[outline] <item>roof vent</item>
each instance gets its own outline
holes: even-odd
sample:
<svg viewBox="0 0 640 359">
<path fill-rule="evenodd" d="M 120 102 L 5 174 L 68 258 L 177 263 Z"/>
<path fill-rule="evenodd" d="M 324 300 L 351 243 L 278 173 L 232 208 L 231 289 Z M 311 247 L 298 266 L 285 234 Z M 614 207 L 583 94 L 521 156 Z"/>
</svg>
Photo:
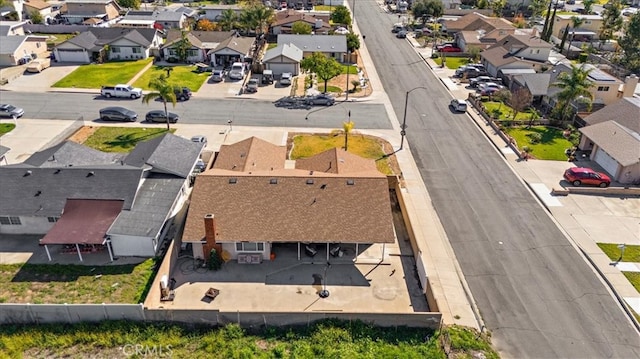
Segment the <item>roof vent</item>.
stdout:
<svg viewBox="0 0 640 359">
<path fill-rule="evenodd" d="M 57 170 L 53 173 L 56 174 L 57 174 L 61 172 L 61 169 L 55 169 Z"/>
<path fill-rule="evenodd" d="M 276 184 L 278 183 L 278 179 L 277 178 L 273 178 L 271 179 L 270 180 L 270 184 Z"/>
<path fill-rule="evenodd" d="M 320 190 L 321 189 L 323 190 L 327 188 L 327 184 L 323 184 L 320 186 Z"/>
<path fill-rule="evenodd" d="M 237 182 L 237 178 L 229 178 L 229 184 L 236 184 Z"/>
<path fill-rule="evenodd" d="M 352 179 L 348 179 L 346 182 L 347 185 L 354 185 L 355 183 L 356 182 Z"/>
<path fill-rule="evenodd" d="M 307 185 L 312 185 L 314 184 L 314 180 L 312 179 L 307 179 L 306 182 Z"/>
<path fill-rule="evenodd" d="M 38 190 L 35 194 L 36 197 L 41 195 L 42 193 L 42 191 Z"/>
<path fill-rule="evenodd" d="M 314 174 L 314 172 L 312 169 L 309 174 L 312 175 Z"/>
<path fill-rule="evenodd" d="M 27 170 L 23 176 L 24 177 L 30 176 L 32 173 L 32 171 L 31 170 Z"/>
<path fill-rule="evenodd" d="M 91 171 L 87 173 L 86 177 L 90 177 L 95 175 L 95 172 L 93 171 Z"/>
</svg>

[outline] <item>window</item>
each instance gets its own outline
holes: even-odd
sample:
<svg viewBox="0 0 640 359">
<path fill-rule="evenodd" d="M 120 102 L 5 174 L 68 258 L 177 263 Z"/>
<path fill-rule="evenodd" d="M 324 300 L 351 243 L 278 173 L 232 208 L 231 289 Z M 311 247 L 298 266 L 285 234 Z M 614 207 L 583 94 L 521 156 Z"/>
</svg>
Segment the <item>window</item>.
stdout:
<svg viewBox="0 0 640 359">
<path fill-rule="evenodd" d="M 169 56 L 177 56 L 177 51 L 173 49 L 169 49 L 168 52 Z"/>
<path fill-rule="evenodd" d="M 118 47 L 112 47 L 111 50 L 114 53 L 120 53 L 120 48 Z"/>
<path fill-rule="evenodd" d="M 590 24 L 593 22 L 590 20 L 586 20 L 585 19 L 584 24 Z"/>
<path fill-rule="evenodd" d="M 270 179 L 270 184 L 277 184 L 278 182 L 277 178 L 274 178 Z"/>
<path fill-rule="evenodd" d="M 49 223 L 56 223 L 59 219 L 59 217 L 49 217 L 47 218 Z"/>
<path fill-rule="evenodd" d="M 21 222 L 19 217 L 0 217 L 0 225 L 21 225 Z"/>
<path fill-rule="evenodd" d="M 597 89 L 597 91 L 601 92 L 604 91 L 609 91 L 609 86 L 599 86 Z"/>
<path fill-rule="evenodd" d="M 264 243 L 262 242 L 237 242 L 236 245 L 236 251 L 241 252 L 260 252 L 264 251 Z"/>
<path fill-rule="evenodd" d="M 195 50 L 192 49 L 188 50 L 188 56 L 190 57 L 194 57 L 198 55 L 198 50 Z"/>
<path fill-rule="evenodd" d="M 132 49 L 132 53 L 136 54 L 140 54 L 141 52 L 141 48 L 137 47 L 133 47 Z"/>
</svg>

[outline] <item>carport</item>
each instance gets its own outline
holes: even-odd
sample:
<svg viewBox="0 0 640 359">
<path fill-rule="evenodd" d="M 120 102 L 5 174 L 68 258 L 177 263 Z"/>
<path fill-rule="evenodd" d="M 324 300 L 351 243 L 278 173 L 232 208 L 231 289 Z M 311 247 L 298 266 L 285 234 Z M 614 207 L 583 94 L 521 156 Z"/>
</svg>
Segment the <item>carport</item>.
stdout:
<svg viewBox="0 0 640 359">
<path fill-rule="evenodd" d="M 106 233 L 113 223 L 121 211 L 124 203 L 122 200 L 100 200 L 68 199 L 65 204 L 64 210 L 62 215 L 55 224 L 40 241 L 40 245 L 44 245 L 49 261 L 53 261 L 49 249 L 48 245 L 63 245 L 71 248 L 75 246 L 76 251 L 81 262 L 83 262 L 82 251 L 89 251 L 91 252 L 106 247 L 109 252 L 110 259 L 113 261 L 113 256 L 111 248 L 106 238 Z"/>
</svg>

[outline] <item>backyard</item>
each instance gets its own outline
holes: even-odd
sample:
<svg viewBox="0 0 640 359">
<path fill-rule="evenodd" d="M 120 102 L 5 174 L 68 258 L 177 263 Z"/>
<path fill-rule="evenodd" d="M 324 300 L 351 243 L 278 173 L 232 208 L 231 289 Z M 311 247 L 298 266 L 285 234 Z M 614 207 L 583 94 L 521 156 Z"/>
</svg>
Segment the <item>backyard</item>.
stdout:
<svg viewBox="0 0 640 359">
<path fill-rule="evenodd" d="M 391 175 L 395 173 L 400 173 L 394 157 L 384 155 L 393 151 L 390 144 L 378 138 L 354 133 L 350 133 L 348 140 L 348 151 L 365 158 L 376 160 L 376 165 L 379 171 L 387 175 Z M 297 134 L 293 134 L 289 141 L 293 148 L 291 152 L 291 159 L 306 158 L 333 148 L 343 148 L 345 139 L 343 130 L 337 130 L 330 134 L 301 135 Z"/>
<path fill-rule="evenodd" d="M 126 84 L 148 64 L 153 60 L 151 59 L 146 59 L 142 60 L 134 61 L 110 62 L 99 64 L 89 64 L 78 67 L 77 69 L 52 86 L 56 88 L 79 88 L 98 89 L 105 85 Z"/>
<path fill-rule="evenodd" d="M 197 73 L 197 66 L 153 66 L 143 73 L 133 84 L 134 87 L 138 87 L 144 90 L 150 90 L 148 85 L 151 79 L 159 77 L 161 75 L 167 76 L 167 69 L 170 69 L 170 74 L 167 79 L 169 83 L 177 86 L 190 88 L 195 93 L 209 77 L 210 73 L 208 72 Z"/>
<path fill-rule="evenodd" d="M 153 259 L 149 259 L 139 264 L 111 266 L 58 265 L 16 264 L 0 265 L 0 302 L 18 303 L 139 303 L 143 301 L 153 276 L 155 264 Z"/>
<path fill-rule="evenodd" d="M 533 126 L 529 128 L 525 127 L 512 127 L 503 129 L 505 133 L 514 138 L 520 150 L 522 150 L 524 146 L 528 146 L 531 151 L 530 154 L 535 158 L 543 160 L 551 160 L 566 161 L 568 158 L 565 153 L 566 149 L 570 149 L 574 146 L 571 142 L 563 137 L 563 130 L 556 128 L 544 126 Z"/>
<path fill-rule="evenodd" d="M 80 143 L 97 150 L 105 152 L 129 152 L 135 147 L 138 142 L 146 141 L 159 136 L 167 132 L 166 128 L 162 127 L 156 128 L 144 128 L 108 127 L 95 127 L 85 126 L 72 135 L 69 139 L 75 142 Z M 170 132 L 176 132 L 172 128 Z"/>
</svg>

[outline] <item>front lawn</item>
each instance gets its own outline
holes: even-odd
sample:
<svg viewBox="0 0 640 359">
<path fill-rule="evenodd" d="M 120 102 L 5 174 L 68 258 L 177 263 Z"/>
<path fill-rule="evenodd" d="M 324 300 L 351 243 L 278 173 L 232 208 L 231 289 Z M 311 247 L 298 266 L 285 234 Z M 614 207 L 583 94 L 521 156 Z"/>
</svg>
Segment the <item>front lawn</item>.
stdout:
<svg viewBox="0 0 640 359">
<path fill-rule="evenodd" d="M 11 123 L 1 123 L 0 126 L 0 137 L 5 134 L 11 132 L 16 126 L 15 124 Z"/>
<path fill-rule="evenodd" d="M 154 273 L 154 259 L 148 259 L 140 264 L 105 266 L 63 265 L 47 265 L 25 264 L 0 265 L 0 302 L 31 303 L 138 303 L 143 302 Z M 75 253 L 56 254 L 62 256 L 73 256 Z"/>
<path fill-rule="evenodd" d="M 465 57 L 446 57 L 446 67 L 449 69 L 457 69 L 461 66 L 465 65 L 469 63 L 469 58 Z M 442 64 L 442 57 L 438 57 L 438 58 L 433 59 L 440 67 Z"/>
<path fill-rule="evenodd" d="M 133 86 L 141 88 L 145 90 L 150 90 L 148 85 L 151 79 L 159 77 L 161 75 L 167 75 L 167 69 L 171 68 L 170 75 L 167 79 L 169 83 L 183 87 L 188 87 L 194 92 L 198 91 L 201 86 L 207 79 L 210 73 L 206 72 L 198 73 L 196 66 L 188 65 L 190 66 L 179 65 L 181 66 L 153 66 L 149 69 L 134 82 Z"/>
<path fill-rule="evenodd" d="M 629 272 L 623 271 L 622 273 L 629 281 L 640 294 L 640 273 L 636 272 Z"/>
<path fill-rule="evenodd" d="M 344 147 L 345 138 L 342 130 L 324 135 L 298 135 L 293 138 L 293 150 L 290 157 L 293 160 L 300 158 L 307 158 L 333 148 L 340 148 Z M 379 171 L 387 175 L 393 174 L 388 157 L 385 157 L 385 153 L 383 149 L 383 140 L 378 138 L 354 133 L 350 133 L 348 140 L 348 151 L 365 158 L 376 160 L 376 164 Z"/>
<path fill-rule="evenodd" d="M 613 261 L 617 261 L 619 259 L 621 251 L 616 243 L 597 243 L 598 247 Z M 626 245 L 625 248 L 624 255 L 621 261 L 626 262 L 640 262 L 640 245 Z"/>
<path fill-rule="evenodd" d="M 354 65 L 343 65 L 342 74 L 347 74 L 348 71 L 350 75 L 357 75 L 358 73 L 358 67 Z"/>
<path fill-rule="evenodd" d="M 513 120 L 513 115 L 512 117 L 513 109 L 506 104 L 501 104 L 501 102 L 493 101 L 482 102 L 486 109 L 486 113 L 490 115 L 494 115 L 495 114 L 494 118 L 501 120 Z M 535 109 L 527 109 L 526 111 L 520 112 L 516 115 L 515 121 L 527 121 L 531 120 L 531 116 Z"/>
<path fill-rule="evenodd" d="M 527 146 L 532 150 L 531 155 L 537 159 L 546 160 L 553 160 L 566 161 L 567 157 L 565 153 L 565 150 L 574 146 L 573 144 L 562 136 L 562 130 L 555 128 L 543 126 L 534 126 L 528 129 L 523 127 L 506 128 L 504 131 L 516 140 L 518 147 L 522 150 L 523 146 Z M 532 139 L 539 136 L 535 134 L 540 134 L 540 140 L 533 144 Z"/>
<path fill-rule="evenodd" d="M 135 61 L 127 61 L 109 62 L 101 64 L 89 64 L 81 66 L 61 80 L 54 84 L 53 87 L 58 88 L 79 88 L 98 89 L 105 85 L 109 85 L 126 84 L 149 63 L 153 60 L 151 59 L 146 59 Z"/>
<path fill-rule="evenodd" d="M 100 127 L 90 136 L 87 139 L 83 144 L 94 149 L 105 152 L 129 152 L 135 147 L 138 142 L 146 141 L 159 136 L 167 132 L 166 128 L 147 128 L 107 127 Z M 175 132 L 175 129 L 171 129 L 170 132 Z"/>
</svg>

